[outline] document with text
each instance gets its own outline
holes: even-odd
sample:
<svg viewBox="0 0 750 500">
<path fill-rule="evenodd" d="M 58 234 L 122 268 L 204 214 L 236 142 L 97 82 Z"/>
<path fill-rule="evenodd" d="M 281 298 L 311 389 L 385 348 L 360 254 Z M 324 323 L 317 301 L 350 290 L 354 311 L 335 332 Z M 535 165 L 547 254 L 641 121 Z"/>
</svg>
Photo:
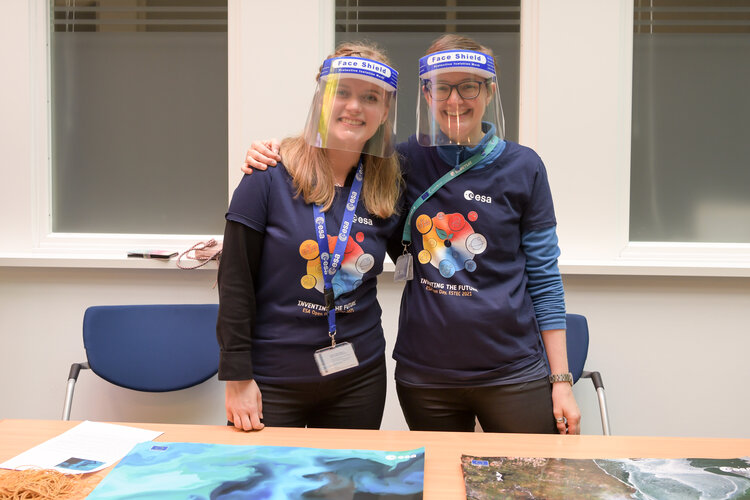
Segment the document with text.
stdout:
<svg viewBox="0 0 750 500">
<path fill-rule="evenodd" d="M 71 429 L 1 464 L 0 468 L 22 470 L 35 468 L 52 469 L 68 474 L 80 474 L 94 472 L 112 465 L 126 455 L 136 444 L 154 439 L 163 433 L 159 431 L 153 431 L 113 424 L 85 421 Z"/>
</svg>

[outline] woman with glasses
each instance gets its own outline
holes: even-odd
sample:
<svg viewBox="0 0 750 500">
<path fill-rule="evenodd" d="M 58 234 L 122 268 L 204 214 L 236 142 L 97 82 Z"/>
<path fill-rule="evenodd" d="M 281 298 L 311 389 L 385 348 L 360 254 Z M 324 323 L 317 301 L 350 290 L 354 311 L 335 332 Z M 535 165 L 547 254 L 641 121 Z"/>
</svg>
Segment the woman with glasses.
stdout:
<svg viewBox="0 0 750 500">
<path fill-rule="evenodd" d="M 251 430 L 269 426 L 379 429 L 383 413 L 386 387 L 385 345 L 375 287 L 390 236 L 399 222 L 396 212 L 401 188 L 400 165 L 393 149 L 397 77 L 384 54 L 373 46 L 347 42 L 322 64 L 317 80 L 318 85 L 303 135 L 282 141 L 279 168 L 244 177 L 235 191 L 227 213 L 222 256 L 218 274 L 220 305 L 216 334 L 221 348 L 219 378 L 226 381 L 226 415 L 236 428 Z"/>
<path fill-rule="evenodd" d="M 420 71 L 417 134 L 398 146 L 407 185 L 403 223 L 388 249 L 396 264 L 395 276 L 406 280 L 400 312 L 398 337 L 394 351 L 398 397 L 408 425 L 413 430 L 471 431 L 477 418 L 485 432 L 580 433 L 580 414 L 573 393 L 566 352 L 564 291 L 557 263 L 559 254 L 553 205 L 545 167 L 535 151 L 504 139 L 502 111 L 492 51 L 473 40 L 457 35 L 444 35 L 434 42 L 420 62 Z M 273 150 L 256 143 L 248 153 L 247 165 L 255 167 L 259 160 L 272 160 Z"/>
</svg>

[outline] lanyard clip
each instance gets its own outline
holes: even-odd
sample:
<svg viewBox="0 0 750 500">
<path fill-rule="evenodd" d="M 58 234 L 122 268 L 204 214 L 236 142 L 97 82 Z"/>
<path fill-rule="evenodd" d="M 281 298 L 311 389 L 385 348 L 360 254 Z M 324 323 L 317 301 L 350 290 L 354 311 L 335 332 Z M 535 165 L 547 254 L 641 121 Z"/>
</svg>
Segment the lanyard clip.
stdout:
<svg viewBox="0 0 750 500">
<path fill-rule="evenodd" d="M 335 309 L 335 300 L 333 288 L 324 288 L 325 306 L 327 311 L 331 311 L 331 310 Z"/>
</svg>

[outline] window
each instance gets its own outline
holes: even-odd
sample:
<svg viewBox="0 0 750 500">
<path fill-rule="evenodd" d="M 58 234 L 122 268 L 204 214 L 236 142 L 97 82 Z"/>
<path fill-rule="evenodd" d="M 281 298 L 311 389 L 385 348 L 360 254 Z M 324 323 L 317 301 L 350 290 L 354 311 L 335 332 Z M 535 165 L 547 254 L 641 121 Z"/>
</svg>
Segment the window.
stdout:
<svg viewBox="0 0 750 500">
<path fill-rule="evenodd" d="M 633 99 L 631 164 L 630 241 L 750 243 L 750 183 L 748 127 L 750 74 L 750 0 L 634 0 Z"/>
<path fill-rule="evenodd" d="M 415 115 L 418 86 L 418 61 L 434 39 L 444 33 L 456 33 L 468 36 L 491 48 L 494 52 L 500 73 L 498 77 L 505 118 L 506 138 L 518 141 L 519 103 L 520 29 L 520 0 L 469 0 L 458 2 L 454 0 L 336 0 L 336 42 L 365 39 L 376 42 L 386 50 L 394 66 L 399 72 L 399 111 L 397 117 L 397 137 L 400 142 L 406 139 L 416 131 L 416 119 Z"/>
<path fill-rule="evenodd" d="M 227 202 L 227 2 L 218 0 L 51 0 L 50 62 L 51 110 L 51 231 L 69 233 L 206 234 L 221 234 Z"/>
</svg>

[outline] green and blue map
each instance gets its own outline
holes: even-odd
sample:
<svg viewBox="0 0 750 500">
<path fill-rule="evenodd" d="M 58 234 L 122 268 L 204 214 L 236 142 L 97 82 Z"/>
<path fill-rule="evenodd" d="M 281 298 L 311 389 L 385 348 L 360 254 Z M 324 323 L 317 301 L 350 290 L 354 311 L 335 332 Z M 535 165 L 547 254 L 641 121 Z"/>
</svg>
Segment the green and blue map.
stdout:
<svg viewBox="0 0 750 500">
<path fill-rule="evenodd" d="M 144 442 L 135 446 L 102 481 L 90 495 L 88 499 L 125 499 L 129 498 L 166 500 L 173 499 L 260 499 L 277 500 L 293 498 L 337 499 L 346 498 L 388 499 L 421 499 L 423 494 L 424 460 L 424 449 L 396 452 L 364 450 L 345 450 L 266 446 L 248 446 L 190 443 Z"/>
</svg>

